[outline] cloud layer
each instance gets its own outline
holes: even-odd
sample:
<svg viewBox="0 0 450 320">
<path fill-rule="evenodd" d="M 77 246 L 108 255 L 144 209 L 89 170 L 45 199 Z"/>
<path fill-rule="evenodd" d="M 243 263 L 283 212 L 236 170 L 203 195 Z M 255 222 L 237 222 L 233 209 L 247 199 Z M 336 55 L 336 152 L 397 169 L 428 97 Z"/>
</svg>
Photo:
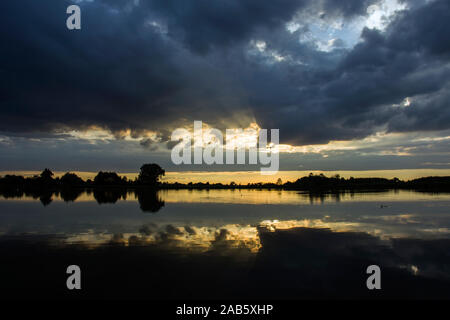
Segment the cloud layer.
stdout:
<svg viewBox="0 0 450 320">
<path fill-rule="evenodd" d="M 426 1 L 399 1 L 403 9 L 384 17 L 385 29 L 370 29 L 357 22 L 367 20 L 371 11 L 380 10 L 392 1 L 371 0 L 319 1 L 296 0 L 268 1 L 247 0 L 217 1 L 122 1 L 106 0 L 78 1 L 82 12 L 82 31 L 70 31 L 65 28 L 66 10 L 71 1 L 30 0 L 8 1 L 0 3 L 1 16 L 0 23 L 2 40 L 0 90 L 0 132 L 6 137 L 39 137 L 95 127 L 109 130 L 117 137 L 123 137 L 123 132 L 129 132 L 132 138 L 142 139 L 141 145 L 153 149 L 149 131 L 165 142 L 173 129 L 199 120 L 219 128 L 246 127 L 253 121 L 263 128 L 279 128 L 281 142 L 293 145 L 325 144 L 333 140 L 363 139 L 378 132 L 435 132 L 450 129 L 450 112 L 448 106 L 450 91 L 450 45 L 448 41 L 450 30 L 450 3 L 444 0 Z M 354 32 L 359 27 L 359 38 L 355 44 L 329 35 L 340 32 L 345 37 L 346 29 Z"/>
</svg>

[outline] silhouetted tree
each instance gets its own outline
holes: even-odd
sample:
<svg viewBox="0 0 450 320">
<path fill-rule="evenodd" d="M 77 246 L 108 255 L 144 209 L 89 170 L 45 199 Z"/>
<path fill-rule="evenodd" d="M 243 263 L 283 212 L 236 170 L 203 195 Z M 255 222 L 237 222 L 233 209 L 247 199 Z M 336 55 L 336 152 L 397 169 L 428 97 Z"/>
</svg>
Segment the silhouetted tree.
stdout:
<svg viewBox="0 0 450 320">
<path fill-rule="evenodd" d="M 26 180 L 25 179 L 23 176 L 9 175 L 7 175 L 0 179 L 0 183 L 3 185 L 8 186 L 20 187 L 24 185 Z"/>
<path fill-rule="evenodd" d="M 126 179 L 122 178 L 115 172 L 104 172 L 100 171 L 96 176 L 94 179 L 94 184 L 97 185 L 121 185 L 126 183 Z"/>
<path fill-rule="evenodd" d="M 140 173 L 138 177 L 138 182 L 141 184 L 155 187 L 158 185 L 160 177 L 165 175 L 165 170 L 163 169 L 157 164 L 151 163 L 153 164 L 144 164 L 140 169 Z"/>
<path fill-rule="evenodd" d="M 83 185 L 84 182 L 80 177 L 73 173 L 69 173 L 69 172 L 65 174 L 60 178 L 60 182 L 64 185 L 69 186 L 79 186 Z"/>
<path fill-rule="evenodd" d="M 50 169 L 46 168 L 45 168 L 40 175 L 40 177 L 44 180 L 53 180 L 53 175 L 54 175 L 52 171 Z"/>
</svg>

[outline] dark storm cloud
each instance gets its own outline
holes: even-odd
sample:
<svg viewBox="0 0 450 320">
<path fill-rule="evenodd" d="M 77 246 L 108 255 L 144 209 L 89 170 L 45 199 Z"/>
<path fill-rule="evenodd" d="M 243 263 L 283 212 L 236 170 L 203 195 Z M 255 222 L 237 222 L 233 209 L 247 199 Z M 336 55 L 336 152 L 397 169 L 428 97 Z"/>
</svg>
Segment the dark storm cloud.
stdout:
<svg viewBox="0 0 450 320">
<path fill-rule="evenodd" d="M 445 106 L 448 102 L 448 83 L 450 76 L 448 65 L 449 43 L 447 39 L 450 26 L 450 3 L 446 1 L 436 1 L 415 10 L 400 13 L 385 32 L 365 28 L 361 36 L 362 42 L 349 51 L 333 70 L 313 72 L 306 83 L 299 78 L 295 84 L 306 89 L 296 95 L 298 102 L 288 108 L 284 119 L 283 112 L 279 113 L 283 123 L 284 133 L 289 135 L 289 140 L 293 143 L 326 142 L 330 139 L 347 139 L 364 137 L 386 124 L 391 131 L 440 130 L 449 128 L 448 110 Z M 413 97 L 411 105 L 407 108 L 394 108 L 393 104 L 401 104 L 406 97 Z M 273 122 L 274 114 L 268 113 L 267 118 L 260 122 Z"/>
<path fill-rule="evenodd" d="M 167 23 L 171 34 L 183 40 L 189 48 L 197 52 L 204 53 L 214 48 L 230 47 L 237 43 L 247 40 L 258 30 L 268 32 L 285 24 L 300 10 L 308 10 L 316 13 L 321 12 L 334 16 L 352 17 L 356 15 L 364 15 L 368 6 L 377 0 L 345 0 L 341 1 L 325 0 L 318 1 L 298 0 L 287 0 L 271 1 L 249 0 L 211 1 L 206 0 L 177 2 L 162 0 L 148 1 L 148 7 L 161 15 L 161 19 Z"/>
<path fill-rule="evenodd" d="M 441 130 L 448 129 L 450 125 L 447 105 L 450 94 L 449 88 L 450 72 L 449 66 L 450 48 L 448 37 L 450 30 L 450 3 L 446 1 L 436 1 L 428 5 L 413 11 L 406 11 L 401 13 L 384 34 L 378 31 L 365 29 L 362 34 L 363 42 L 355 47 L 353 51 L 347 55 L 340 67 L 342 73 L 349 77 L 354 77 L 349 81 L 339 81 L 328 87 L 328 96 L 338 95 L 339 101 L 336 105 L 342 111 L 355 113 L 359 122 L 364 115 L 361 109 L 365 106 L 365 113 L 373 109 L 379 114 L 375 118 L 383 117 L 381 123 L 387 122 L 389 130 L 396 131 Z M 412 97 L 410 106 L 406 108 L 387 108 L 382 106 L 400 103 L 404 97 Z M 347 86 L 351 89 L 344 95 L 338 92 Z"/>
<path fill-rule="evenodd" d="M 26 135 L 39 131 L 45 134 L 72 128 L 82 129 L 94 125 L 111 130 L 118 135 L 121 130 L 132 129 L 135 137 L 145 130 L 155 130 L 165 141 L 173 128 L 198 119 L 223 129 L 227 125 L 246 126 L 254 117 L 262 128 L 280 128 L 282 141 L 297 144 L 306 144 L 365 137 L 386 125 L 392 131 L 437 130 L 449 128 L 448 98 L 450 9 L 448 1 L 435 1 L 425 5 L 408 0 L 411 10 L 399 13 L 384 32 L 366 29 L 362 33 L 361 42 L 352 49 L 344 49 L 337 45 L 329 52 L 319 51 L 316 45 L 299 41 L 306 28 L 289 33 L 284 25 L 299 13 L 317 15 L 329 22 L 338 17 L 346 21 L 365 14 L 368 6 L 379 1 L 341 0 L 308 1 L 304 0 L 262 1 L 115 1 L 99 0 L 79 3 L 82 9 L 82 31 L 68 31 L 65 26 L 67 1 L 1 1 L 2 18 L 0 23 L 2 42 L 0 76 L 1 113 L 0 131 L 10 135 Z M 412 96 L 412 103 L 408 108 L 391 107 Z M 255 41 L 265 41 L 265 52 L 259 52 L 254 46 Z M 152 148 L 152 140 L 142 140 L 142 146 Z M 276 54 L 284 59 L 275 61 Z"/>
<path fill-rule="evenodd" d="M 449 128 L 450 118 L 450 110 L 449 106 L 450 96 L 450 87 L 447 86 L 432 94 L 417 97 L 414 101 L 411 108 L 405 110 L 393 118 L 389 123 L 389 128 L 391 131 L 404 132 L 420 130 L 427 131 L 444 130 Z"/>
<path fill-rule="evenodd" d="M 149 138 L 147 138 L 140 141 L 140 145 L 146 148 L 151 151 L 153 151 L 157 150 L 157 147 L 156 142 Z"/>
<path fill-rule="evenodd" d="M 82 11 L 84 28 L 80 33 L 70 32 L 65 28 L 65 12 L 68 2 L 62 1 L 22 1 L 3 3 L 2 36 L 5 47 L 2 51 L 2 83 L 3 93 L 1 130 L 23 131 L 39 129 L 48 130 L 61 125 L 80 127 L 97 124 L 113 129 L 121 129 L 131 126 L 140 130 L 140 125 L 136 118 L 148 108 L 152 117 L 164 116 L 163 108 L 153 107 L 167 95 L 176 91 L 179 86 L 177 72 L 167 56 L 171 50 L 152 32 L 141 33 L 135 22 L 135 15 L 130 13 L 126 20 L 121 14 L 108 11 L 108 7 L 94 3 L 86 5 L 86 10 Z"/>
</svg>

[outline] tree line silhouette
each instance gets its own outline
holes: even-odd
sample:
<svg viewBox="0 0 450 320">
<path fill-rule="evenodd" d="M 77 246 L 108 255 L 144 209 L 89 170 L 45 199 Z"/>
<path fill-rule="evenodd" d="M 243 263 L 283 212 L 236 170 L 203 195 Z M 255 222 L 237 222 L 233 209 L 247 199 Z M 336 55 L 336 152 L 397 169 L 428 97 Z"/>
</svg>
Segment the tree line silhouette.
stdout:
<svg viewBox="0 0 450 320">
<path fill-rule="evenodd" d="M 93 194 L 93 196 L 99 204 L 114 203 L 121 199 L 126 199 L 129 194 L 129 188 L 135 187 L 132 193 L 138 200 L 141 210 L 145 212 L 157 212 L 165 204 L 157 194 L 160 184 L 160 178 L 166 173 L 158 164 L 144 164 L 140 170 L 139 176 L 134 180 L 129 180 L 125 177 L 121 177 L 115 172 L 106 172 L 100 171 L 93 180 L 90 179 L 84 180 L 74 173 L 68 172 L 60 177 L 54 177 L 54 173 L 46 167 L 40 174 L 32 177 L 26 177 L 15 175 L 6 175 L 0 178 L 0 195 L 6 198 L 19 198 L 25 196 L 30 196 L 41 201 L 44 206 L 49 205 L 52 201 L 54 196 L 60 197 L 66 202 L 75 201 L 82 193 Z"/>
<path fill-rule="evenodd" d="M 280 178 L 276 183 L 259 183 L 237 184 L 233 182 L 228 184 L 203 182 L 195 183 L 161 182 L 161 177 L 165 176 L 165 170 L 155 163 L 141 165 L 138 177 L 133 180 L 122 177 L 115 172 L 108 172 L 100 171 L 93 180 L 89 179 L 84 180 L 74 173 L 68 172 L 60 177 L 55 177 L 52 171 L 46 168 L 41 174 L 31 177 L 26 177 L 15 175 L 6 175 L 0 178 L 0 193 L 5 196 L 23 193 L 40 194 L 57 191 L 70 197 L 71 189 L 92 189 L 101 203 L 103 202 L 102 198 L 106 197 L 110 192 L 115 194 L 119 191 L 111 191 L 110 188 L 123 189 L 122 194 L 129 188 L 142 190 L 147 189 L 157 190 L 162 189 L 278 189 L 320 192 L 354 190 L 378 190 L 401 189 L 412 189 L 420 191 L 429 191 L 433 192 L 450 191 L 450 177 L 426 177 L 405 181 L 395 178 L 391 179 L 381 178 L 344 178 L 337 175 L 328 177 L 321 173 L 317 175 L 311 173 L 296 180 L 283 183 Z M 108 193 L 101 189 L 109 189 Z"/>
</svg>

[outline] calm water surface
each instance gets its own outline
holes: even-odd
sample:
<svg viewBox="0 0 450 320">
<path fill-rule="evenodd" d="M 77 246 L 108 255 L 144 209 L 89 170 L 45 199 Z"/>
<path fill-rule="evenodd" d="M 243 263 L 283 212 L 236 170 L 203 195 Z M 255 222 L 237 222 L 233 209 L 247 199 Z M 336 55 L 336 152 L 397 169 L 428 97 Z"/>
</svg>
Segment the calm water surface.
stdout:
<svg viewBox="0 0 450 320">
<path fill-rule="evenodd" d="M 93 283 L 87 292 L 94 297 L 184 298 L 189 297 L 235 298 L 240 297 L 282 298 L 365 297 L 373 295 L 365 287 L 365 268 L 371 264 L 379 264 L 384 270 L 384 292 L 375 294 L 383 298 L 450 297 L 450 194 L 439 194 L 399 191 L 313 195 L 294 191 L 245 190 L 166 190 L 156 193 L 109 190 L 69 194 L 53 194 L 42 196 L 0 197 L 0 252 L 4 272 L 10 273 L 15 282 L 6 285 L 13 295 L 15 288 L 32 286 L 19 275 L 22 262 L 32 257 L 41 260 L 44 273 L 70 261 L 89 266 Z M 105 274 L 105 269 L 122 276 L 123 282 L 117 286 L 118 290 L 105 290 L 109 283 L 106 278 L 99 281 L 99 273 Z M 50 297 L 63 289 L 58 282 L 53 281 L 54 273 L 48 273 L 46 282 L 30 283 L 46 287 Z M 146 285 L 159 288 L 157 293 L 148 291 Z"/>
<path fill-rule="evenodd" d="M 184 234 L 182 240 L 193 236 L 186 229 L 202 230 L 202 237 L 209 233 L 212 237 L 219 229 L 226 229 L 236 237 L 246 237 L 256 234 L 256 226 L 268 226 L 271 230 L 298 227 L 329 228 L 334 231 L 363 231 L 383 238 L 394 237 L 437 238 L 450 237 L 450 194 L 441 194 L 421 193 L 410 191 L 399 191 L 313 195 L 291 191 L 241 190 L 163 190 L 154 195 L 144 195 L 143 198 L 150 198 L 147 203 L 132 192 L 101 195 L 83 192 L 65 201 L 61 195 L 53 195 L 49 203 L 30 196 L 23 196 L 19 198 L 0 198 L 0 235 L 35 234 L 55 234 L 69 236 L 74 242 L 78 236 L 81 241 L 89 242 L 115 234 L 140 234 L 143 229 L 153 228 L 157 232 L 167 231 L 167 226 L 177 229 L 176 233 Z"/>
</svg>

